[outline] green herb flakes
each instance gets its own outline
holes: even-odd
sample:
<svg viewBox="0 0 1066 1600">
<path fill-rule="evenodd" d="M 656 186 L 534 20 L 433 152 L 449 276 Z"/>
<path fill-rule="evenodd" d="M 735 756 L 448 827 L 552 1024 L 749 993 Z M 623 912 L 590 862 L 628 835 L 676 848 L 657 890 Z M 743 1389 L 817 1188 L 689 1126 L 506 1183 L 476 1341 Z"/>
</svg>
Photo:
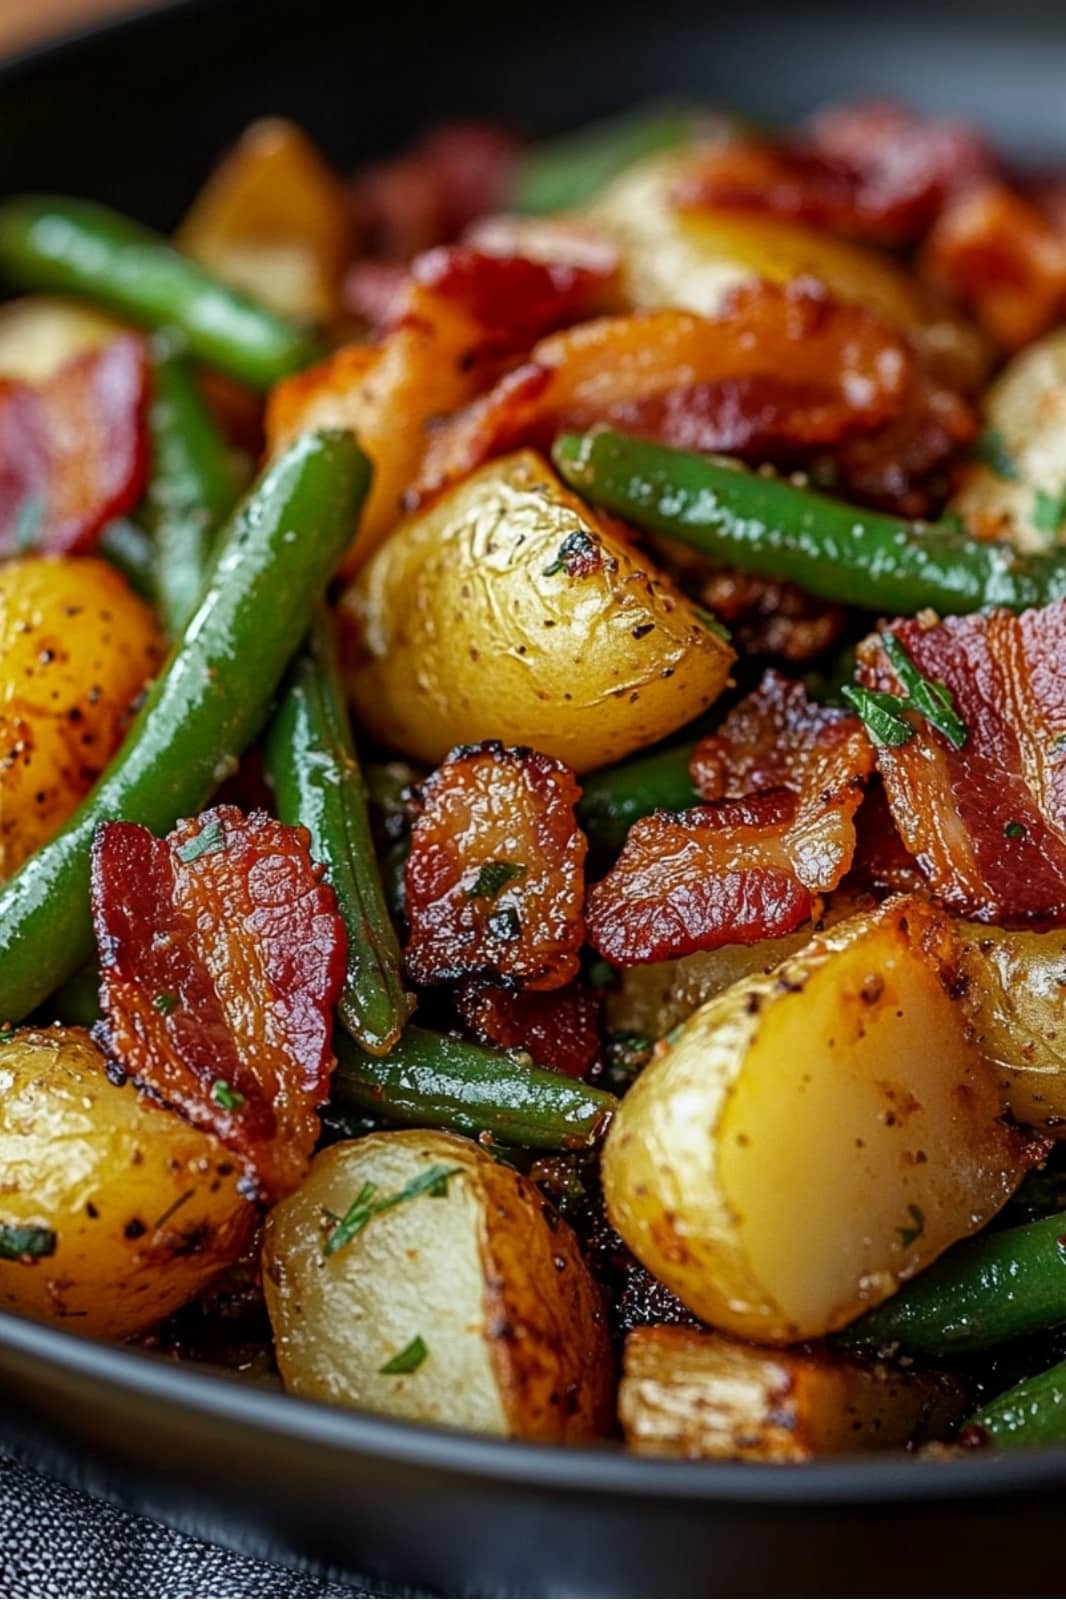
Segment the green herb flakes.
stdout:
<svg viewBox="0 0 1066 1600">
<path fill-rule="evenodd" d="M 912 1223 L 896 1230 L 900 1245 L 904 1249 L 908 1248 L 920 1238 L 924 1231 L 925 1221 L 924 1213 L 920 1207 L 911 1202 L 907 1208 Z"/>
<path fill-rule="evenodd" d="M 525 865 L 502 859 L 494 859 L 482 865 L 473 884 L 466 892 L 466 899 L 484 899 L 495 901 L 506 886 L 523 877 L 526 871 Z"/>
<path fill-rule="evenodd" d="M 446 1197 L 448 1181 L 462 1171 L 460 1167 L 448 1167 L 438 1163 L 419 1174 L 394 1195 L 377 1198 L 377 1186 L 371 1182 L 365 1183 L 347 1212 L 338 1220 L 326 1239 L 323 1249 L 324 1256 L 331 1256 L 352 1242 L 374 1217 L 399 1205 L 424 1195 L 434 1198 Z"/>
<path fill-rule="evenodd" d="M 216 817 L 212 817 L 199 833 L 177 849 L 177 853 L 182 862 L 188 864 L 204 856 L 219 852 L 227 848 L 221 821 Z"/>
<path fill-rule="evenodd" d="M 1005 837 L 1014 840 L 1018 840 L 1027 837 L 1027 828 L 1021 822 L 1012 819 L 1005 824 L 1003 831 Z"/>
<path fill-rule="evenodd" d="M 906 719 L 904 701 L 897 696 L 853 685 L 844 685 L 840 691 L 842 700 L 853 709 L 862 721 L 875 745 L 894 748 L 901 746 L 913 737 L 914 729 Z"/>
<path fill-rule="evenodd" d="M 231 1087 L 227 1080 L 221 1078 L 214 1081 L 211 1090 L 211 1098 L 215 1104 L 227 1111 L 234 1111 L 240 1108 L 245 1102 L 245 1096 Z"/>
<path fill-rule="evenodd" d="M 1055 494 L 1039 488 L 1035 491 L 1031 515 L 1033 526 L 1040 532 L 1052 538 L 1058 535 L 1066 522 L 1066 484 Z"/>
<path fill-rule="evenodd" d="M 37 542 L 45 520 L 45 502 L 40 495 L 30 495 L 21 501 L 14 516 L 14 543 L 16 551 L 21 554 L 33 549 Z"/>
<path fill-rule="evenodd" d="M 163 1016 L 168 1016 L 177 1008 L 178 1002 L 177 996 L 167 991 L 154 995 L 152 1002 L 153 1008 Z"/>
<path fill-rule="evenodd" d="M 984 464 L 996 475 L 1006 481 L 1017 481 L 1020 476 L 1017 465 L 1007 448 L 1002 432 L 996 428 L 988 428 L 981 433 L 973 447 L 973 458 Z"/>
<path fill-rule="evenodd" d="M 911 705 L 921 714 L 928 723 L 939 731 L 955 749 L 961 749 L 969 737 L 966 725 L 956 711 L 953 693 L 943 683 L 926 678 L 915 665 L 899 640 L 889 631 L 881 636 L 881 644 Z"/>
<path fill-rule="evenodd" d="M 422 1365 L 428 1354 L 428 1348 L 419 1334 L 404 1348 L 378 1369 L 381 1375 L 395 1375 L 413 1373 Z"/>
<path fill-rule="evenodd" d="M 57 1237 L 55 1231 L 43 1226 L 28 1224 L 12 1224 L 0 1223 L 0 1260 L 17 1261 L 30 1261 L 54 1256 L 57 1246 Z"/>
</svg>

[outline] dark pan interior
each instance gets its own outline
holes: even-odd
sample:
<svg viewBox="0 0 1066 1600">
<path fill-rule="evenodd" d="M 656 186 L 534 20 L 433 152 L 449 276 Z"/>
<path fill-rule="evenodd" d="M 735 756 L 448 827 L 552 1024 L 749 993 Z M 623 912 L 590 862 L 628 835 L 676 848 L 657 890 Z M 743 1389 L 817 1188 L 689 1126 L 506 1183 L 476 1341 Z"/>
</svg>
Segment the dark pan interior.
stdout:
<svg viewBox="0 0 1066 1600">
<path fill-rule="evenodd" d="M 296 1403 L 0 1317 L 0 1438 L 26 1456 L 112 1497 L 244 1548 L 454 1593 L 998 1594 L 1062 1592 L 1058 1544 L 1066 1452 L 948 1465 L 867 1459 L 782 1475 L 760 1469 L 638 1462 L 609 1451 L 565 1454 L 445 1435 Z M 831 95 L 885 92 L 976 119 L 1018 156 L 1066 160 L 1066 11 L 1034 0 L 899 0 L 894 6 L 643 3 L 424 5 L 398 0 L 373 8 L 339 0 L 184 0 L 159 12 L 0 67 L 0 193 L 27 187 L 88 193 L 163 226 L 175 220 L 223 145 L 254 115 L 281 111 L 305 123 L 340 163 L 396 145 L 418 128 L 453 113 L 500 115 L 529 130 L 568 126 L 658 92 L 685 91 L 771 119 L 792 117 Z"/>
</svg>

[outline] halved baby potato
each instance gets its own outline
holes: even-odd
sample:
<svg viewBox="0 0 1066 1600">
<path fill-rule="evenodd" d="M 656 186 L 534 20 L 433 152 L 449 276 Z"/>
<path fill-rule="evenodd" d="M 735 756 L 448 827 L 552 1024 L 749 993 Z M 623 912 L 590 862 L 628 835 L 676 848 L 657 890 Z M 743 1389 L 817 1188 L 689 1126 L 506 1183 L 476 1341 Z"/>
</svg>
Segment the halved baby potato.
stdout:
<svg viewBox="0 0 1066 1600">
<path fill-rule="evenodd" d="M 635 548 L 571 494 L 539 455 L 525 449 L 485 466 L 427 510 L 397 527 L 341 599 L 348 690 L 362 724 L 373 736 L 416 759 L 436 764 L 454 746 L 491 738 L 535 748 L 585 772 L 666 736 L 710 705 L 725 686 L 735 654 L 720 636 L 705 626 L 690 601 Z"/>
<path fill-rule="evenodd" d="M 465 1138 L 431 1131 L 394 1131 L 335 1145 L 316 1156 L 303 1188 L 276 1207 L 268 1219 L 264 1255 L 264 1283 L 280 1370 L 287 1389 L 301 1396 L 489 1434 L 571 1444 L 610 1431 L 612 1364 L 600 1295 L 567 1225 L 555 1217 L 531 1183 Z M 347 1242 L 331 1248 L 338 1225 L 363 1203 L 372 1213 Z"/>
<path fill-rule="evenodd" d="M 791 1465 L 823 1456 L 880 1449 L 896 1449 L 941 1438 L 966 1412 L 968 1396 L 963 1384 L 945 1375 L 850 1359 L 823 1349 L 775 1350 L 738 1341 L 716 1332 L 672 1326 L 637 1327 L 627 1336 L 618 1406 L 627 1447 L 638 1454 L 706 1459 L 732 1459 Z"/>
<path fill-rule="evenodd" d="M 30 384 L 42 384 L 68 362 L 89 351 L 101 348 L 124 331 L 122 325 L 106 314 L 78 302 L 55 297 L 34 295 L 13 300 L 0 307 L 0 377 Z"/>
<path fill-rule="evenodd" d="M 952 927 L 947 917 L 917 897 L 900 897 L 825 932 L 770 974 L 740 981 L 700 1008 L 649 1065 L 622 1103 L 606 1140 L 602 1171 L 609 1218 L 638 1258 L 704 1320 L 728 1332 L 773 1343 L 816 1338 L 842 1327 L 937 1257 L 947 1246 L 983 1226 L 1015 1189 L 1031 1159 L 1027 1141 L 1003 1120 L 1004 1105 L 997 1075 L 971 1038 L 958 999 Z"/>
<path fill-rule="evenodd" d="M 257 1215 L 254 1207 L 238 1193 L 238 1165 L 217 1140 L 140 1096 L 132 1085 L 118 1086 L 107 1078 L 104 1057 L 83 1029 L 21 1029 L 0 1042 L 0 1305 L 81 1333 L 120 1340 L 142 1333 L 202 1291 L 241 1252 Z"/>
<path fill-rule="evenodd" d="M 1056 1138 L 1066 1138 L 1066 931 L 1010 930 L 978 923 L 960 923 L 957 930 L 960 944 L 960 969 L 967 982 L 962 1001 L 981 1049 L 996 1069 L 1011 1113 L 1018 1120 Z"/>
</svg>

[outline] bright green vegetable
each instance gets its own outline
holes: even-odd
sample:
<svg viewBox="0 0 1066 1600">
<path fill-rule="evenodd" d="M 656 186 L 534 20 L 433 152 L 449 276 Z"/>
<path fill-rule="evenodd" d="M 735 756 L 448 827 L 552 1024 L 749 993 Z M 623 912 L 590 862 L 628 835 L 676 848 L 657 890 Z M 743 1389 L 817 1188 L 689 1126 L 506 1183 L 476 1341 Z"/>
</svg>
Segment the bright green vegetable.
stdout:
<svg viewBox="0 0 1066 1600">
<path fill-rule="evenodd" d="M 273 722 L 266 745 L 267 766 L 275 794 L 277 814 L 282 821 L 303 825 L 311 835 L 311 857 L 325 866 L 348 936 L 347 978 L 337 1011 L 343 1024 L 365 1049 L 382 1055 L 396 1043 L 408 1019 L 412 1002 L 405 990 L 399 946 L 385 902 L 370 829 L 367 794 L 355 752 L 347 711 L 339 680 L 330 617 L 322 608 L 313 622 L 306 647 L 292 669 L 284 699 Z"/>
<path fill-rule="evenodd" d="M 1066 1212 L 1059 1212 L 1041 1220 L 988 1233 L 953 1248 L 895 1295 L 853 1325 L 840 1338 L 850 1346 L 879 1347 L 898 1344 L 905 1352 L 939 1358 L 989 1347 L 1066 1322 Z"/>
<path fill-rule="evenodd" d="M 1066 553 L 1054 552 L 1021 555 L 1008 545 L 976 541 L 953 527 L 908 521 L 855 507 L 730 463 L 605 431 L 559 438 L 553 454 L 562 476 L 580 495 L 643 528 L 678 539 L 715 560 L 754 575 L 795 582 L 817 598 L 894 615 L 911 615 L 928 606 L 948 615 L 996 605 L 1019 611 L 1066 597 Z"/>
<path fill-rule="evenodd" d="M 620 850 L 632 823 L 658 809 L 683 810 L 698 804 L 700 798 L 689 776 L 689 764 L 695 744 L 686 743 L 634 758 L 616 766 L 603 769 L 582 780 L 583 795 L 578 808 L 579 820 L 593 847 L 608 851 Z"/>
<path fill-rule="evenodd" d="M 151 602 L 155 602 L 157 595 L 155 565 L 155 553 L 152 541 L 135 523 L 123 518 L 109 523 L 100 536 L 99 551 L 123 576 L 135 592 Z"/>
<path fill-rule="evenodd" d="M 34 854 L 0 890 L 0 1020 L 21 1019 L 93 955 L 88 888 L 92 839 L 97 824 L 114 818 L 138 822 L 163 835 L 180 818 L 197 812 L 260 730 L 281 675 L 299 644 L 324 584 L 344 552 L 370 480 L 370 466 L 350 433 L 326 430 L 301 436 L 263 475 L 236 512 L 198 608 L 155 683 L 116 758 L 62 831 Z"/>
<path fill-rule="evenodd" d="M 333 1100 L 343 1109 L 375 1113 L 390 1122 L 408 1126 L 447 1128 L 474 1136 L 488 1134 L 502 1143 L 556 1150 L 592 1145 L 602 1133 L 617 1102 L 613 1096 L 557 1073 L 533 1067 L 522 1057 L 409 1026 L 396 1048 L 386 1057 L 369 1056 L 340 1032 L 335 1039 L 338 1062 L 332 1081 Z"/>
<path fill-rule="evenodd" d="M 152 471 L 147 494 L 149 525 L 154 539 L 158 604 L 167 633 L 173 638 L 181 632 L 200 599 L 217 531 L 232 509 L 240 488 L 232 456 L 198 389 L 183 353 L 183 343 L 170 334 L 159 334 L 152 340 L 152 398 L 149 414 L 152 448 Z"/>
<path fill-rule="evenodd" d="M 307 329 L 221 282 L 149 230 L 104 207 L 85 200 L 30 196 L 11 199 L 0 206 L 0 271 L 14 285 L 33 290 L 47 290 L 87 298 L 149 329 L 174 326 L 185 336 L 191 356 L 259 390 L 314 360 L 320 351 Z"/>
<path fill-rule="evenodd" d="M 988 1443 L 1001 1448 L 1016 1448 L 1066 1444 L 1066 1361 L 1045 1372 L 1024 1380 L 984 1406 L 972 1417 L 962 1433 L 963 1438 Z"/>
<path fill-rule="evenodd" d="M 689 106 L 660 100 L 623 115 L 586 126 L 576 132 L 536 144 L 519 159 L 510 190 L 510 203 L 519 210 L 544 213 L 574 209 L 591 198 L 611 179 L 640 158 L 690 142 L 698 126 L 697 115 Z"/>
</svg>

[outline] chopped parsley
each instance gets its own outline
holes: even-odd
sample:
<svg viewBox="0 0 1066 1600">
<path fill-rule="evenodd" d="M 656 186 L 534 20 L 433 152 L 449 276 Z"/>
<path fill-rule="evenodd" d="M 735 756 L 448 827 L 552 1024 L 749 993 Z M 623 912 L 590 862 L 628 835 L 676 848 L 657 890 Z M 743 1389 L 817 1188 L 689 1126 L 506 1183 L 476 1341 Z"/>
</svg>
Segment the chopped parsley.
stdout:
<svg viewBox="0 0 1066 1600">
<path fill-rule="evenodd" d="M 705 630 L 728 642 L 732 636 L 729 628 L 716 617 L 712 611 L 700 606 L 693 606 L 698 619 Z"/>
<path fill-rule="evenodd" d="M 597 544 L 585 530 L 579 528 L 570 533 L 560 544 L 555 559 L 543 569 L 543 576 L 554 576 L 565 570 L 569 576 L 582 575 L 583 570 L 591 570 L 597 560 L 599 554 Z"/>
<path fill-rule="evenodd" d="M 234 1111 L 240 1108 L 245 1102 L 245 1096 L 238 1091 L 234 1090 L 227 1080 L 219 1078 L 212 1083 L 211 1098 L 215 1104 L 227 1111 Z"/>
<path fill-rule="evenodd" d="M 484 899 L 495 901 L 506 886 L 525 875 L 526 869 L 525 865 L 502 859 L 494 859 L 482 865 L 473 884 L 466 892 L 466 899 Z"/>
<path fill-rule="evenodd" d="M 324 1256 L 331 1256 L 352 1242 L 375 1216 L 423 1195 L 439 1198 L 446 1197 L 448 1181 L 462 1171 L 461 1167 L 450 1167 L 437 1163 L 416 1176 L 394 1195 L 377 1198 L 377 1185 L 371 1182 L 364 1183 L 355 1200 L 343 1217 L 331 1219 L 336 1223 L 327 1237 L 323 1249 Z"/>
<path fill-rule="evenodd" d="M 509 905 L 496 910 L 487 920 L 487 929 L 493 936 L 504 942 L 513 942 L 521 938 L 521 923 L 517 910 Z"/>
<path fill-rule="evenodd" d="M 428 1354 L 427 1346 L 419 1334 L 409 1344 L 378 1369 L 381 1375 L 392 1375 L 412 1373 L 422 1365 Z"/>
<path fill-rule="evenodd" d="M 1017 481 L 1020 476 L 1017 465 L 1007 448 L 1002 432 L 997 428 L 987 428 L 980 434 L 973 447 L 973 457 L 984 464 L 996 475 L 1006 481 Z"/>
<path fill-rule="evenodd" d="M 57 1247 L 57 1237 L 55 1231 L 42 1225 L 0 1224 L 0 1260 L 19 1261 L 36 1260 L 54 1255 Z"/>
<path fill-rule="evenodd" d="M 1051 537 L 1058 535 L 1066 521 L 1066 484 L 1055 494 L 1040 488 L 1036 489 L 1031 513 L 1033 525 L 1038 531 Z"/>
<path fill-rule="evenodd" d="M 1009 820 L 1005 825 L 1003 831 L 1005 837 L 1009 839 L 1016 840 L 1027 837 L 1027 829 L 1024 824 L 1016 820 Z"/>
<path fill-rule="evenodd" d="M 203 856 L 219 852 L 227 848 L 221 821 L 214 816 L 201 830 L 198 834 L 176 849 L 181 861 L 188 864 Z"/>
<path fill-rule="evenodd" d="M 846 683 L 840 690 L 841 698 L 856 712 L 876 745 L 894 748 L 904 744 L 914 735 L 914 730 L 904 715 L 906 708 L 904 701 L 899 696 Z"/>
<path fill-rule="evenodd" d="M 163 1016 L 169 1015 L 177 1008 L 178 1002 L 177 996 L 169 992 L 162 992 L 154 996 L 152 1000 L 153 1008 Z"/>
<path fill-rule="evenodd" d="M 0 1045 L 11 1042 L 15 1036 L 15 1031 L 11 1029 L 0 1030 Z"/>
<path fill-rule="evenodd" d="M 40 495 L 30 495 L 21 501 L 15 513 L 14 520 L 13 537 L 15 548 L 18 553 L 25 553 L 35 546 L 42 528 L 45 516 L 45 503 Z"/>
<path fill-rule="evenodd" d="M 967 742 L 968 731 L 964 722 L 957 712 L 952 691 L 943 683 L 926 678 L 915 665 L 902 644 L 891 632 L 884 632 L 880 640 L 886 656 L 893 668 L 911 705 L 958 750 Z"/>
<path fill-rule="evenodd" d="M 907 1208 L 912 1223 L 896 1230 L 901 1248 L 907 1248 L 914 1243 L 924 1233 L 925 1221 L 924 1213 L 920 1207 L 911 1202 Z"/>
</svg>

